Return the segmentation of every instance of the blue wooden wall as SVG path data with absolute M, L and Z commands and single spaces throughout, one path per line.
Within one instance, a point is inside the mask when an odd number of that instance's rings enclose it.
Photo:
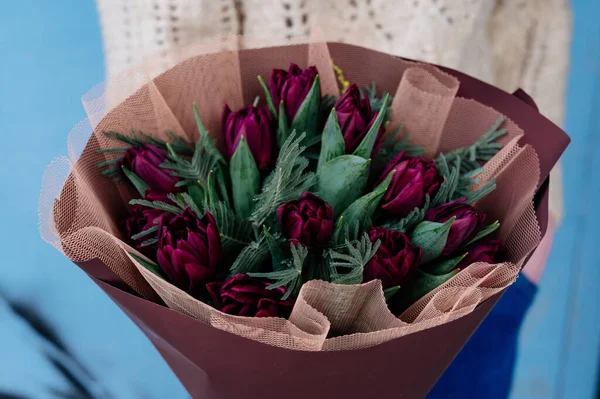
M 562 158 L 565 207 L 564 219 L 556 235 L 554 244 L 536 300 L 527 317 L 521 333 L 518 362 L 511 399 L 589 399 L 596 398 L 600 345 L 600 216 L 598 205 L 600 198 L 600 72 L 600 0 L 573 0 L 572 4 L 574 20 L 567 102 L 566 132 L 572 137 L 572 143 Z

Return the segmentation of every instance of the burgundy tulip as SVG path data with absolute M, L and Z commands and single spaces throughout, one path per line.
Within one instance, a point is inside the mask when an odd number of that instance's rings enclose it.
M 389 186 L 380 203 L 381 209 L 389 215 L 396 217 L 403 217 L 407 215 L 415 208 L 423 205 L 427 194 L 433 199 L 443 181 L 443 177 L 438 175 L 434 161 L 416 157 L 407 156 L 402 152 L 397 155 L 388 165 L 382 174 L 377 184 L 381 183 L 389 174 L 393 169 L 395 172 Z
M 373 243 L 380 239 L 380 245 L 377 251 L 364 268 L 363 277 L 363 281 L 370 281 L 376 279 L 380 279 L 384 289 L 404 284 L 412 275 L 417 268 L 422 254 L 422 248 L 412 246 L 409 238 L 403 233 L 398 231 L 386 229 L 382 227 L 370 227 L 366 232 Z
M 308 248 L 325 246 L 329 241 L 333 232 L 334 226 L 332 207 L 325 201 L 311 193 L 307 192 L 301 195 L 298 199 L 287 202 L 278 207 L 276 213 L 278 222 L 282 233 L 289 241 L 295 245 L 299 243 Z
M 174 186 L 180 179 L 172 174 L 170 170 L 159 167 L 166 160 L 167 156 L 166 152 L 156 146 L 149 144 L 145 144 L 132 147 L 126 151 L 124 156 L 117 164 L 119 171 L 122 167 L 126 167 L 139 177 L 154 191 L 165 193 L 177 192 L 180 189 Z
M 225 313 L 234 315 L 254 317 L 281 317 L 286 318 L 290 315 L 295 301 L 290 297 L 285 300 L 280 300 L 287 290 L 283 287 L 279 287 L 271 290 L 267 289 L 268 283 L 252 278 L 244 274 L 236 274 L 224 282 L 211 282 L 206 285 L 207 289 L 215 304 L 215 307 Z
M 272 143 L 274 130 L 274 126 L 271 114 L 266 107 L 247 106 L 233 113 L 226 104 L 222 116 L 222 133 L 225 140 L 225 146 L 228 159 L 232 157 L 242 137 L 246 139 L 251 152 L 259 169 L 264 170 L 270 168 L 272 157 Z
M 334 106 L 339 123 L 344 137 L 346 153 L 353 153 L 366 135 L 378 114 L 377 112 L 373 113 L 371 109 L 369 98 L 361 98 L 360 90 L 356 84 L 352 84 L 347 89 Z M 383 123 L 378 133 L 377 142 L 381 139 L 384 129 Z M 377 148 L 377 143 L 374 148 Z
M 190 293 L 196 293 L 205 286 L 208 280 L 214 276 L 217 267 L 222 261 L 222 247 L 219 233 L 213 217 L 208 211 L 202 218 L 198 218 L 190 208 L 186 208 L 182 214 L 178 215 L 170 214 L 159 219 L 157 262 L 171 282 L 180 288 Z
M 129 238 L 150 228 L 157 225 L 160 217 L 169 213 L 159 209 L 151 208 L 140 205 L 134 205 L 132 208 L 132 213 L 125 221 L 125 228 L 127 237 Z M 152 259 L 155 257 L 156 251 L 155 246 L 140 246 L 145 241 L 153 236 L 148 236 L 146 237 L 141 237 L 133 241 L 135 248 L 148 257 Z M 166 194 L 147 191 L 145 199 L 152 201 L 160 201 L 168 203 L 171 203 Z
M 453 254 L 459 248 L 468 243 L 481 229 L 484 225 L 486 217 L 484 213 L 478 211 L 470 205 L 465 203 L 466 199 L 462 198 L 429 210 L 425 214 L 424 220 L 441 223 L 448 221 L 451 217 L 456 217 L 450 228 L 447 241 L 441 255 L 446 256 Z
M 499 262 L 499 254 L 502 250 L 503 246 L 500 240 L 491 240 L 491 241 L 480 243 L 476 243 L 466 249 L 467 255 L 461 261 L 457 267 L 459 268 L 463 268 L 475 262 L 484 262 L 492 264 Z
M 277 69 L 273 70 L 268 86 L 274 105 L 278 109 L 280 102 L 283 101 L 284 107 L 288 122 L 291 123 L 299 108 L 309 92 L 314 82 L 315 78 L 318 74 L 318 70 L 315 66 L 311 66 L 303 71 L 298 65 L 291 63 L 288 71 Z

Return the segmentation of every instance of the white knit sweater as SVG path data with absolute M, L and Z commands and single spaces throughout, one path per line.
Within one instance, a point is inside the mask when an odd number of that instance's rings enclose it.
M 542 113 L 559 125 L 563 122 L 565 85 L 569 54 L 571 16 L 567 0 L 97 0 L 103 31 L 107 75 L 109 79 L 148 55 L 168 52 L 172 47 L 189 45 L 211 36 L 238 34 L 267 37 L 275 44 L 282 43 L 291 38 L 307 37 L 312 21 L 317 17 L 327 39 L 357 44 L 393 54 L 443 65 L 460 70 L 509 91 L 522 87 L 535 99 Z M 561 212 L 559 184 L 553 184 L 552 211 L 556 218 Z

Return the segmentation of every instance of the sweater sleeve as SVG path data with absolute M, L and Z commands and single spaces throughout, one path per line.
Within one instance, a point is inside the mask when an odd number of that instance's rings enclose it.
M 565 101 L 571 34 L 571 14 L 568 0 L 498 0 L 488 32 L 494 50 L 495 74 L 495 83 L 507 91 L 513 91 L 520 87 L 530 94 L 537 104 L 541 113 L 559 126 L 563 126 L 565 111 Z M 562 216 L 562 188 L 560 163 L 551 172 L 550 197 L 550 213 L 554 223 L 558 224 Z
M 238 34 L 239 24 L 238 12 L 234 0 L 96 0 L 102 30 L 107 78 L 111 79 L 142 61 L 145 57 L 159 55 L 164 57 L 164 66 L 168 67 L 171 62 L 168 58 L 173 48 L 192 45 L 205 38 Z M 163 72 L 158 64 L 155 73 Z

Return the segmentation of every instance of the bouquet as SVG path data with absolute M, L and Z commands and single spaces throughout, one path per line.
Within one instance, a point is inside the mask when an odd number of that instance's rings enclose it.
M 135 93 L 115 97 L 113 86 L 91 101 L 83 101 L 91 118 L 71 136 L 71 158 L 56 161 L 46 172 L 40 207 L 42 235 L 86 271 L 146 333 L 194 397 L 276 397 L 285 387 L 288 396 L 301 398 L 395 393 L 411 397 L 423 397 L 509 284 L 513 282 L 545 232 L 547 216 L 547 176 L 569 139 L 538 113 L 532 101 L 521 91 L 513 96 L 459 73 L 344 44 L 313 43 L 280 47 L 220 51 L 187 57 L 164 73 L 144 83 Z

